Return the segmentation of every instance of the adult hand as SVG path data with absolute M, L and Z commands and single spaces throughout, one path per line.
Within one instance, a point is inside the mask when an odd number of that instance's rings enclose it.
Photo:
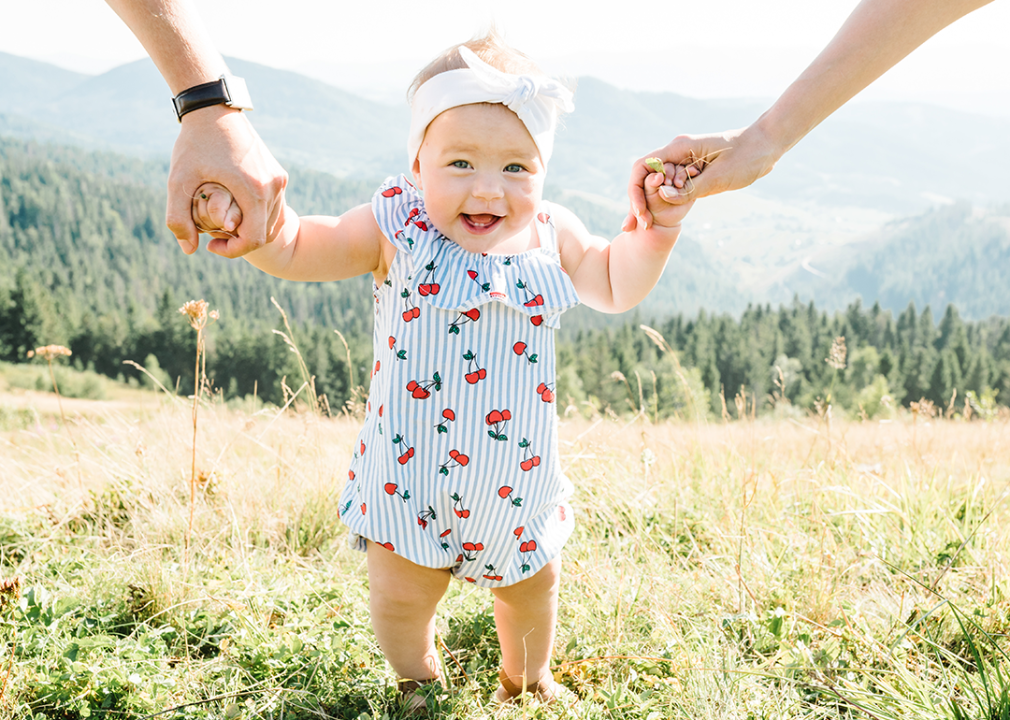
M 191 216 L 191 204 L 198 187 L 206 182 L 217 182 L 231 192 L 242 212 L 242 218 L 237 228 L 225 228 L 235 233 L 233 237 L 212 239 L 206 248 L 211 252 L 229 258 L 241 257 L 268 242 L 285 206 L 284 194 L 288 175 L 272 156 L 242 112 L 222 105 L 217 105 L 191 112 L 184 116 L 180 132 L 173 150 L 168 186 L 167 224 L 185 253 L 191 254 L 199 248 L 199 234 Z
M 755 124 L 745 129 L 706 135 L 680 135 L 666 146 L 636 161 L 632 169 L 628 190 L 632 208 L 623 224 L 623 230 L 630 231 L 640 222 L 646 227 L 652 226 L 653 218 L 646 205 L 642 182 L 651 171 L 645 163 L 646 157 L 658 157 L 666 163 L 694 167 L 701 171 L 697 176 L 689 179 L 681 177 L 660 189 L 659 197 L 673 205 L 687 203 L 699 198 L 745 187 L 770 172 L 782 154 Z

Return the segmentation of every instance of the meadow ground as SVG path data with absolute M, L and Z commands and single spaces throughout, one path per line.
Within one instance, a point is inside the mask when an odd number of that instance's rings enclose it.
M 858 718 L 1004 718 L 1010 709 L 1004 634 L 1009 625 L 1010 427 L 1006 424 L 900 417 L 890 422 L 835 421 L 830 427 L 821 418 L 652 424 L 645 419 L 562 419 L 563 461 L 576 488 L 577 529 L 566 551 L 554 674 L 580 698 L 571 708 L 491 708 L 498 660 L 490 595 L 454 582 L 441 607 L 439 630 L 450 691 L 429 697 L 433 717 L 701 719 Z M 161 395 L 144 402 L 66 406 L 67 426 L 50 402 L 4 395 L 0 405 L 0 575 L 21 580 L 0 600 L 0 718 L 398 718 L 393 676 L 378 650 L 369 626 L 364 558 L 347 548 L 336 510 L 358 422 L 246 405 L 205 404 L 200 411 L 196 451 L 197 489 L 188 551 L 193 430 L 190 405 Z

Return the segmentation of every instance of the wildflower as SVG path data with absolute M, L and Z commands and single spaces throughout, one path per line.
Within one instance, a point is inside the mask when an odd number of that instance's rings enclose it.
M 59 356 L 72 356 L 72 351 L 62 345 L 47 345 L 28 351 L 27 355 L 28 359 L 38 356 L 48 361 L 52 360 Z
M 19 575 L 14 577 L 0 580 L 0 608 L 17 603 L 21 596 L 22 580 Z
M 836 337 L 829 352 L 829 356 L 825 360 L 831 367 L 837 370 L 843 370 L 846 366 L 846 361 L 847 351 L 845 343 L 845 338 L 842 336 Z
M 206 325 L 208 320 L 217 320 L 219 316 L 217 309 L 208 313 L 208 304 L 204 299 L 187 301 L 179 310 L 180 313 L 188 316 L 189 321 L 192 328 L 198 331 L 202 330 Z
M 918 402 L 910 402 L 910 408 L 915 416 L 927 419 L 933 418 L 936 414 L 936 405 L 931 401 L 921 397 Z

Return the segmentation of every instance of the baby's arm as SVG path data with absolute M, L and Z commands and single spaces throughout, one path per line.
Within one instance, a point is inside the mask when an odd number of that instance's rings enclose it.
M 618 313 L 633 308 L 645 298 L 658 281 L 681 230 L 681 222 L 693 204 L 670 205 L 659 198 L 659 187 L 676 179 L 687 182 L 689 176 L 687 168 L 666 164 L 666 173 L 650 173 L 644 180 L 644 193 L 649 210 L 654 213 L 654 222 L 647 230 L 640 226 L 621 234 L 610 243 L 604 239 L 590 234 L 583 224 L 572 214 L 566 211 L 555 215 L 558 231 L 562 265 L 570 276 L 581 301 L 588 306 L 603 312 Z
M 270 229 L 267 245 L 243 256 L 251 264 L 269 274 L 285 279 L 317 282 L 343 279 L 371 272 L 383 279 L 396 251 L 380 230 L 369 205 L 360 205 L 339 217 L 323 216 L 300 217 L 288 206 L 282 210 L 275 226 Z M 217 239 L 231 237 L 242 222 L 242 213 L 230 192 L 219 183 L 206 183 L 197 190 L 192 203 L 193 220 L 199 229 Z

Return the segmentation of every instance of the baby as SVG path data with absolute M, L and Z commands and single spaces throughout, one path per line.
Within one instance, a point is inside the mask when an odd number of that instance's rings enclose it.
M 374 279 L 374 366 L 364 426 L 358 438 L 339 508 L 354 548 L 367 552 L 371 620 L 380 646 L 397 675 L 406 703 L 423 710 L 419 686 L 441 682 L 435 638 L 435 610 L 451 578 L 490 588 L 503 660 L 495 699 L 506 703 L 527 692 L 548 703 L 570 693 L 554 681 L 549 668 L 556 623 L 562 548 L 573 529 L 572 490 L 558 459 L 554 335 L 562 313 L 580 302 L 605 313 L 623 312 L 642 301 L 660 277 L 691 204 L 674 206 L 658 200 L 660 185 L 683 184 L 693 169 L 670 165 L 645 177 L 643 190 L 653 221 L 608 241 L 592 235 L 571 212 L 541 199 L 559 114 L 572 110 L 571 92 L 493 34 L 448 49 L 416 77 L 411 88 L 412 122 L 407 146 L 413 181 L 402 175 L 385 181 L 371 201 L 338 217 L 300 217 L 285 207 L 267 245 L 244 257 L 270 275 L 293 280 L 330 281 L 371 273 Z M 241 223 L 241 213 L 224 187 L 207 183 L 196 192 L 193 219 L 216 239 L 225 237 Z

